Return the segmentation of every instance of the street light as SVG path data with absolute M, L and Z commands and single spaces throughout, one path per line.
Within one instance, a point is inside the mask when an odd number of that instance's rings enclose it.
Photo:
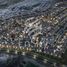
M 7 49 L 7 53 L 9 53 L 9 49 Z
M 22 55 L 25 55 L 25 52 L 22 52 Z
M 19 51 L 15 50 L 15 54 L 19 53 L 17 52 Z
M 37 55 L 33 55 L 33 58 L 36 59 Z

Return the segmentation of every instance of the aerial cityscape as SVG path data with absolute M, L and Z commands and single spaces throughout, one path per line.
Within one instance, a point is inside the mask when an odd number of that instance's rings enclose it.
M 67 1 L 65 0 L 0 0 L 0 67 L 67 67 Z

